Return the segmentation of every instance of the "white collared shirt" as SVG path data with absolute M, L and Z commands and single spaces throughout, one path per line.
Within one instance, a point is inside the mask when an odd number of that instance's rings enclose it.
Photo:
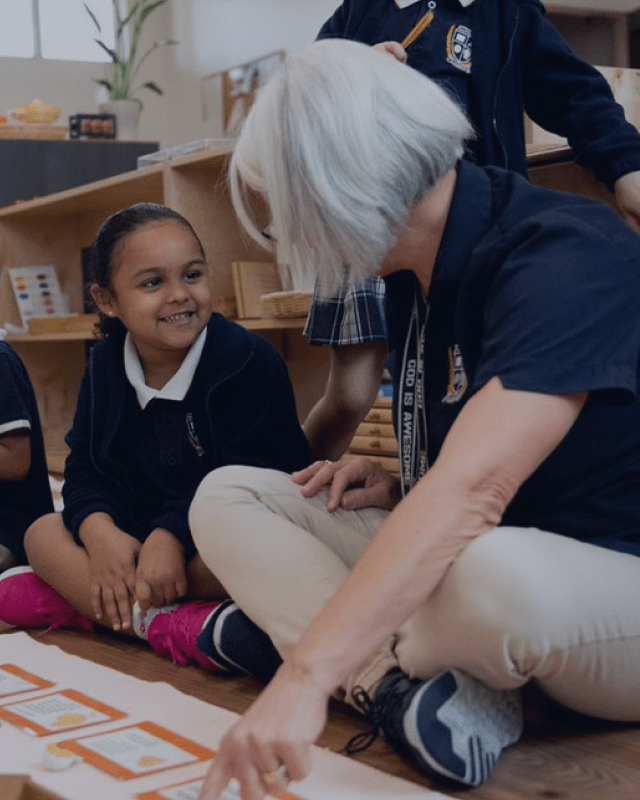
M 145 382 L 143 369 L 137 352 L 129 333 L 125 336 L 124 351 L 124 365 L 126 376 L 134 389 L 139 403 L 143 410 L 153 398 L 165 399 L 179 401 L 183 400 L 191 384 L 202 353 L 208 329 L 205 327 L 190 348 L 179 369 L 161 389 L 156 389 L 148 386 Z

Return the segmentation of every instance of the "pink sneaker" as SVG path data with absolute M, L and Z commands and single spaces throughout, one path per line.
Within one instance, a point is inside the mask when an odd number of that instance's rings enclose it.
M 208 671 L 219 671 L 218 667 L 199 651 L 196 644 L 197 638 L 210 615 L 219 606 L 219 602 L 188 602 L 162 607 L 152 607 L 143 613 L 136 601 L 133 608 L 133 630 L 141 638 L 147 640 L 156 653 L 176 664 L 186 665 L 193 661 Z
M 21 627 L 49 627 L 53 629 L 64 627 L 77 628 L 86 631 L 92 630 L 93 624 L 91 620 L 79 612 L 49 585 L 35 574 L 29 566 L 11 568 L 0 574 L 0 619 L 5 623 Z

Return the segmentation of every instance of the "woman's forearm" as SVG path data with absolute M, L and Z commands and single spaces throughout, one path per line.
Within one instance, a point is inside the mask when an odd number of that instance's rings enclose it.
M 295 670 L 308 674 L 309 678 L 328 692 L 336 688 L 349 673 L 365 661 L 432 593 L 459 552 L 474 538 L 495 525 L 497 520 L 481 513 L 471 513 L 465 508 L 463 492 L 455 492 L 442 484 L 435 467 L 388 518 L 371 545 L 337 593 L 313 622 L 288 659 Z

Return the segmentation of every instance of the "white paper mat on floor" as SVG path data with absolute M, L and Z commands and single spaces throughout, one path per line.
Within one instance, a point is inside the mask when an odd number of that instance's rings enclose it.
M 186 788 L 205 775 L 210 762 L 193 759 L 185 766 L 142 774 L 131 779 L 117 778 L 85 761 L 62 772 L 52 772 L 44 768 L 43 757 L 48 744 L 83 738 L 141 723 L 152 723 L 202 747 L 215 750 L 225 730 L 237 718 L 236 714 L 181 693 L 168 684 L 141 680 L 66 653 L 57 647 L 36 642 L 24 632 L 0 635 L 0 668 L 4 665 L 5 689 L 0 698 L 0 710 L 6 715 L 9 710 L 22 714 L 45 705 L 27 702 L 21 709 L 21 703 L 68 690 L 78 692 L 110 708 L 126 714 L 124 718 L 42 735 L 30 733 L 3 719 L 0 728 L 0 774 L 28 774 L 34 782 L 69 800 L 134 800 L 144 793 L 157 792 L 166 787 L 184 785 L 184 789 L 169 791 L 156 797 L 196 797 L 198 792 Z M 314 766 L 310 777 L 288 789 L 292 796 L 303 800 L 442 800 L 445 796 L 320 748 L 314 748 Z M 22 684 L 21 670 L 54 685 L 30 689 L 31 684 Z M 66 714 L 60 724 L 68 725 L 82 717 Z M 51 696 L 49 706 L 57 698 Z

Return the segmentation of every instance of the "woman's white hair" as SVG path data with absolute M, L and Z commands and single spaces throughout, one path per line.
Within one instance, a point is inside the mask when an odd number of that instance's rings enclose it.
M 285 64 L 262 89 L 244 125 L 230 164 L 229 181 L 232 201 L 238 217 L 251 237 L 265 247 L 274 246 L 280 268 L 289 272 L 293 288 L 308 289 L 317 281 L 322 290 L 335 291 L 344 284 L 347 264 L 349 282 L 361 281 L 378 273 L 416 202 L 448 172 L 462 155 L 465 141 L 473 135 L 471 126 L 458 106 L 432 81 L 387 54 L 348 40 L 322 40 L 287 58 Z M 265 201 L 269 212 L 266 222 L 256 211 L 255 194 Z

